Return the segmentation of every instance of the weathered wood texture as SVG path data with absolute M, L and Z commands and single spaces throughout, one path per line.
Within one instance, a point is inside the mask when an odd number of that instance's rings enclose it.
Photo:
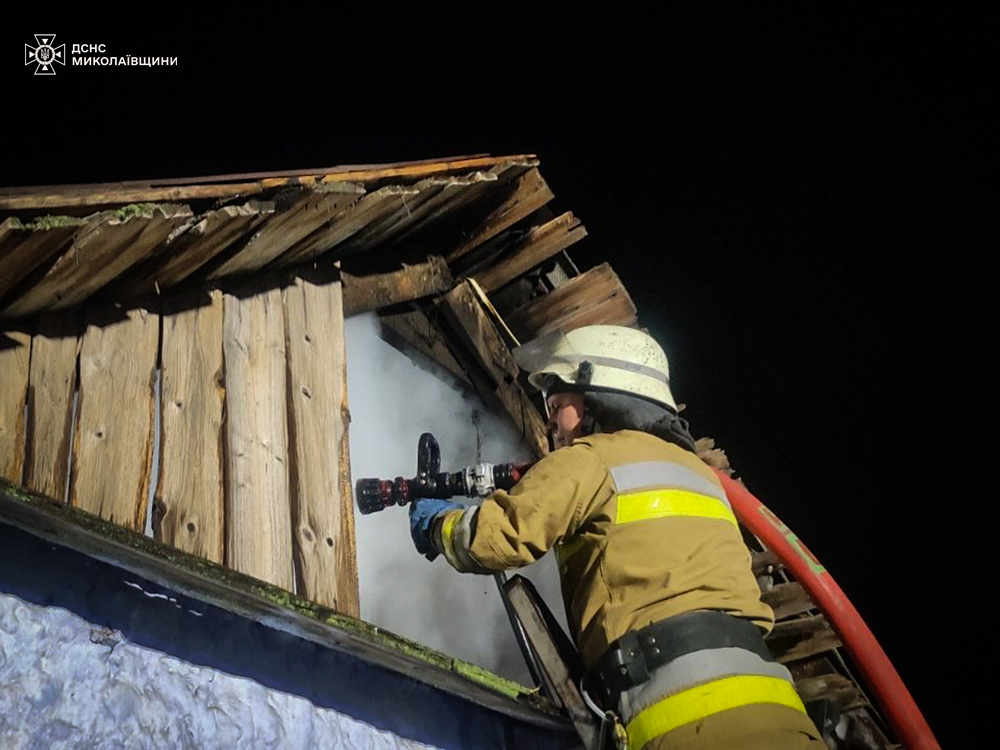
M 336 613 L 260 581 L 174 550 L 153 540 L 56 504 L 0 481 L 0 520 L 48 541 L 102 559 L 166 588 L 259 623 L 345 654 L 347 658 L 365 660 L 437 689 L 537 726 L 570 732 L 567 720 L 534 691 L 490 674 L 482 669 L 430 649 L 353 618 Z
M 507 322 L 519 339 L 525 341 L 546 333 L 557 330 L 565 332 L 584 326 L 599 324 L 630 326 L 636 323 L 636 308 L 629 294 L 607 262 L 572 279 L 557 289 L 522 306 L 507 317 Z
M 222 353 L 223 303 L 221 291 L 185 294 L 168 300 L 163 321 L 160 417 L 161 437 L 153 530 L 156 538 L 180 549 L 220 563 L 224 560 L 223 412 L 225 396 Z M 237 388 L 250 385 L 234 383 Z
M 454 195 L 456 191 L 461 191 L 466 184 L 451 178 L 440 178 L 436 177 L 420 181 L 411 186 L 409 191 L 399 194 L 399 200 L 394 202 L 392 210 L 383 212 L 376 221 L 371 221 L 359 231 L 344 241 L 341 247 L 345 255 L 384 245 L 394 237 L 408 230 L 433 211 L 437 201 L 442 194 L 446 196 Z
M 65 248 L 80 224 L 81 220 L 64 219 L 62 224 L 57 226 L 26 227 L 15 219 L 9 218 L 0 225 L 0 294 L 1 298 L 38 267 Z
M 21 483 L 25 456 L 25 409 L 28 395 L 31 336 L 19 331 L 0 331 L 0 476 L 12 482 Z
M 806 658 L 839 647 L 841 642 L 827 620 L 820 615 L 777 623 L 766 639 L 772 653 L 778 661 L 784 663 Z
M 229 275 L 259 270 L 295 247 L 299 243 L 326 226 L 346 207 L 357 201 L 364 191 L 360 186 L 349 183 L 337 183 L 323 187 L 296 193 L 291 196 L 288 203 L 261 225 L 243 248 L 207 276 L 210 280 Z
M 120 284 L 116 282 L 119 296 L 164 291 L 183 281 L 225 250 L 253 233 L 258 226 L 274 213 L 274 204 L 270 202 L 250 202 L 240 205 L 223 207 L 193 219 L 183 228 L 170 237 L 162 252 L 138 265 Z
M 830 673 L 800 680 L 796 680 L 796 689 L 804 703 L 825 699 L 832 701 L 841 711 L 867 705 L 859 690 L 850 679 L 840 674 Z
M 76 428 L 70 493 L 72 505 L 139 532 L 144 531 L 154 442 L 154 389 L 160 318 L 155 312 L 141 308 L 124 312 L 97 308 L 87 313 L 80 358 L 79 415 Z M 121 318 L 110 322 L 106 319 L 114 312 Z
M 400 270 L 356 276 L 346 271 L 342 273 L 343 289 L 344 315 L 348 316 L 418 299 L 450 289 L 453 282 L 451 274 L 443 258 L 431 255 L 425 262 L 413 265 L 404 264 Z
M 79 318 L 74 312 L 47 314 L 38 321 L 33 334 L 28 397 L 28 422 L 24 482 L 27 487 L 62 502 L 66 496 L 69 472 L 69 455 L 72 442 L 73 398 L 77 383 L 77 359 L 80 351 Z
M 543 420 L 517 381 L 519 370 L 512 355 L 483 309 L 470 284 L 467 280 L 458 285 L 443 299 L 444 311 L 457 332 L 461 335 L 470 351 L 495 384 L 494 394 L 527 443 L 538 456 L 544 455 L 548 450 L 548 441 Z
M 287 589 L 294 590 L 291 518 L 288 476 L 288 452 L 286 398 L 286 363 L 281 291 L 277 288 L 245 297 L 225 294 L 223 344 L 227 401 L 225 466 L 227 532 L 226 564 L 230 567 Z
M 514 165 L 506 164 L 499 168 L 484 172 L 477 172 L 457 178 L 453 178 L 438 193 L 422 204 L 419 216 L 415 217 L 391 236 L 391 241 L 398 245 L 409 241 L 425 229 L 449 215 L 454 215 L 479 199 L 490 189 L 494 189 L 503 173 L 515 169 Z
M 415 195 L 417 191 L 412 187 L 394 186 L 387 186 L 362 196 L 333 214 L 326 225 L 320 227 L 298 243 L 274 262 L 275 267 L 287 267 L 299 264 L 315 258 L 343 244 L 371 223 L 380 221 L 385 215 L 391 213 L 410 196 Z M 348 254 L 338 249 L 335 254 L 338 258 Z
M 447 260 L 451 263 L 460 258 L 468 252 L 534 212 L 550 201 L 554 195 L 540 174 L 537 168 L 533 168 L 520 177 L 510 186 L 504 199 L 479 225 L 473 232 L 448 253 Z
M 571 212 L 566 212 L 559 217 L 534 228 L 523 237 L 493 265 L 482 272 L 474 274 L 477 281 L 486 292 L 492 292 L 539 265 L 586 236 L 586 230 Z
M 384 330 L 385 338 L 398 347 L 409 347 L 420 355 L 428 358 L 459 380 L 470 386 L 472 385 L 465 371 L 449 350 L 444 337 L 439 329 L 421 309 L 380 315 L 380 320 Z
M 196 177 L 184 180 L 37 187 L 0 190 L 0 210 L 40 210 L 135 203 L 188 201 L 202 199 L 222 199 L 246 196 L 277 187 L 345 182 L 375 183 L 389 179 L 410 180 L 491 168 L 509 163 L 538 164 L 533 155 L 523 155 L 496 157 L 480 156 L 379 165 L 346 166 L 312 170 L 298 170 L 292 173 L 265 173 L 227 176 L 226 181 L 209 177 Z M 183 182 L 216 184 L 178 184 Z
M 108 212 L 99 220 L 84 225 L 74 236 L 71 244 L 41 280 L 8 305 L 3 312 L 6 317 L 27 316 L 43 310 L 59 310 L 80 303 L 159 247 L 174 229 L 183 223 L 192 213 L 186 206 L 160 205 L 137 207 L 133 209 Z
M 343 613 L 360 616 L 353 507 L 348 456 L 348 411 L 342 291 L 340 282 L 317 283 L 300 277 L 284 291 L 286 347 L 288 358 L 288 394 L 290 434 L 290 468 L 294 546 L 300 595 Z
M 807 612 L 816 607 L 802 585 L 796 582 L 792 582 L 777 585 L 762 595 L 762 601 L 772 607 L 776 620 Z

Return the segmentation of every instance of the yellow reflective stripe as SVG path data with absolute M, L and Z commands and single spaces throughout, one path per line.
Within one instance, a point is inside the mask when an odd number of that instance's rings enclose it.
M 442 523 L 441 528 L 442 551 L 449 560 L 455 557 L 454 549 L 453 536 L 454 529 L 461 517 L 463 511 L 459 510 L 455 510 L 447 513 Z
M 788 681 L 779 678 L 754 675 L 741 675 L 716 680 L 681 692 L 656 703 L 641 712 L 628 723 L 629 750 L 639 750 L 652 739 L 683 725 L 723 711 L 747 705 L 765 703 L 783 705 L 805 713 L 801 699 Z
M 674 516 L 682 516 L 712 518 L 727 520 L 738 527 L 738 523 L 734 515 L 719 499 L 686 490 L 672 489 L 660 489 L 619 495 L 617 499 L 616 523 L 620 524 L 655 518 Z

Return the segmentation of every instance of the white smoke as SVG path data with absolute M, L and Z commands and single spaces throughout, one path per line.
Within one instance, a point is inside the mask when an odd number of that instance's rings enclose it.
M 417 443 L 422 432 L 432 432 L 441 444 L 441 471 L 455 471 L 480 460 L 494 463 L 530 460 L 530 452 L 504 416 L 490 413 L 476 394 L 446 382 L 422 368 L 380 338 L 378 316 L 370 314 L 348 318 L 345 327 L 347 358 L 352 482 L 364 477 L 412 477 L 416 472 Z M 442 557 L 430 564 L 415 551 L 410 535 L 406 508 L 393 507 L 366 517 L 355 511 L 362 619 L 525 684 L 530 681 L 493 578 L 455 572 Z M 533 580 L 546 601 L 565 628 L 565 621 L 556 568 L 550 553 L 541 562 L 519 571 Z

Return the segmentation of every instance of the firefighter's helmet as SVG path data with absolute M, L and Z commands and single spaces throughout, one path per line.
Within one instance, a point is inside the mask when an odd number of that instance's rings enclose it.
M 551 390 L 551 379 L 581 390 L 608 391 L 630 394 L 661 405 L 676 413 L 677 407 L 669 386 L 669 365 L 664 351 L 654 339 L 642 331 L 622 326 L 594 325 L 571 330 L 567 333 L 557 332 L 544 335 L 517 348 L 513 353 L 520 367 L 529 372 L 529 382 L 544 392 Z

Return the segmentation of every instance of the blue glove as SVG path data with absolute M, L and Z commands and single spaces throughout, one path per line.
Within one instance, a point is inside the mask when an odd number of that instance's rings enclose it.
M 437 516 L 451 510 L 460 510 L 466 508 L 466 505 L 436 498 L 418 498 L 410 503 L 409 515 L 410 519 L 411 536 L 418 552 L 422 554 L 429 560 L 433 560 L 439 555 L 432 545 L 431 534 L 434 522 Z

